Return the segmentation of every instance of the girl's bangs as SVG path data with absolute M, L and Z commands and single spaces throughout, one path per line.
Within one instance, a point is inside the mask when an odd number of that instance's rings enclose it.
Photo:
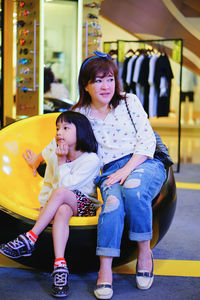
M 64 123 L 62 122 L 71 123 L 72 123 L 71 118 L 66 116 L 66 114 L 62 114 L 64 115 L 60 115 L 57 119 L 56 125 L 58 122 Z

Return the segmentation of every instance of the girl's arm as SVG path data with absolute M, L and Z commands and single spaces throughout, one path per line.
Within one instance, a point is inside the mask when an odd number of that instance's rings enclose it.
M 37 168 L 39 167 L 40 163 L 44 161 L 44 159 L 42 155 L 42 153 L 40 153 L 37 155 L 29 149 L 28 148 L 24 154 L 23 152 L 23 155 L 25 159 L 28 164 L 32 169 L 33 171 L 33 175 L 36 176 L 37 174 Z
M 37 155 L 31 150 L 29 149 L 28 148 L 24 154 L 23 152 L 23 155 L 25 159 L 28 164 L 33 170 L 33 175 L 36 176 L 37 174 L 37 169 L 41 163 L 42 163 L 45 159 L 46 163 L 52 154 L 53 153 L 55 153 L 56 147 L 56 142 L 54 138 L 42 151 L 42 152 Z
M 59 187 L 59 176 L 58 163 L 56 154 L 53 154 L 49 160 L 45 171 L 45 174 L 42 187 L 40 192 L 39 195 L 38 199 L 40 203 L 42 208 L 43 208 L 48 201 L 51 194 L 53 190 Z

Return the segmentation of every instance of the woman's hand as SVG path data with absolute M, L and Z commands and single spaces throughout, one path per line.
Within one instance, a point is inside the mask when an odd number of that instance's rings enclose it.
M 108 180 L 105 182 L 107 185 L 111 185 L 119 181 L 121 186 L 125 181 L 129 175 L 135 168 L 143 163 L 147 158 L 147 156 L 142 155 L 138 154 L 134 154 L 126 164 L 125 166 L 114 173 L 108 176 Z
M 108 176 L 108 178 L 106 182 L 105 181 L 106 185 L 111 185 L 115 183 L 120 182 L 120 185 L 122 185 L 125 181 L 127 177 L 128 177 L 132 170 L 129 168 L 125 166 L 124 167 L 120 169 L 114 173 Z
M 24 153 L 23 154 L 24 157 L 29 166 L 31 167 L 33 171 L 33 175 L 36 176 L 37 174 L 37 169 L 41 162 L 45 160 L 44 159 L 41 153 L 37 155 L 29 149 L 26 149 L 26 152 Z

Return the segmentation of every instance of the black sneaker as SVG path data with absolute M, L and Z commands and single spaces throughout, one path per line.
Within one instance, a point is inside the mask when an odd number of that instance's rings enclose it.
M 21 234 L 15 239 L 5 244 L 1 244 L 0 247 L 0 252 L 10 258 L 18 258 L 24 256 L 31 256 L 32 253 L 35 248 L 33 244 L 32 246 L 29 240 L 26 236 L 25 234 Z
M 54 279 L 53 282 L 52 286 L 52 290 L 51 292 L 54 297 L 64 297 L 68 296 L 69 292 L 68 279 L 69 272 L 67 267 L 56 267 L 53 272 L 52 275 Z

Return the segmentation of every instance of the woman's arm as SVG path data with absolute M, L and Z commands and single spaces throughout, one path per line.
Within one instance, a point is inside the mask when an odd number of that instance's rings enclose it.
M 137 140 L 136 145 L 134 151 L 135 154 L 147 156 L 151 158 L 153 158 L 155 150 L 156 144 L 156 139 L 153 130 L 149 121 L 146 113 L 140 101 L 136 95 L 132 94 L 128 94 L 127 97 L 127 102 L 130 112 L 131 115 L 136 128 L 136 138 Z M 127 119 L 129 116 L 127 111 L 127 113 Z
M 134 154 L 125 166 L 109 176 L 106 182 L 107 186 L 118 182 L 122 185 L 126 179 L 131 172 L 138 166 L 144 162 L 145 162 L 148 157 L 153 158 L 154 153 L 156 144 L 156 140 L 151 126 L 148 119 L 147 120 L 147 115 L 142 106 L 140 101 L 136 96 L 132 94 L 127 94 L 127 103 L 134 123 L 136 128 L 136 136 L 137 142 L 134 150 Z M 131 118 L 130 117 L 127 110 L 127 118 Z

